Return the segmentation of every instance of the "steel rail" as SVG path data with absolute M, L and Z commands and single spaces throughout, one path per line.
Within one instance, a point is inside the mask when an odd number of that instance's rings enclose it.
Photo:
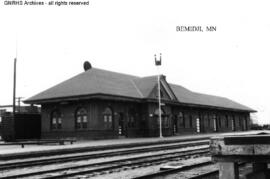
M 34 152 L 30 153 L 30 152 L 19 154 L 3 154 L 5 155 L 0 154 L 0 160 L 1 160 L 22 159 L 31 157 L 36 158 L 56 155 L 56 156 L 60 154 L 68 154 L 76 152 L 81 152 L 79 153 L 85 152 L 96 151 L 100 151 L 116 149 L 123 149 L 135 147 L 140 147 L 156 145 L 169 144 L 185 142 L 192 142 L 206 140 L 210 141 L 210 137 L 199 137 L 197 138 L 176 139 L 165 140 L 153 141 L 141 142 L 133 143 L 115 144 L 99 146 L 90 146 L 76 147 L 61 149 L 57 149 L 46 151 L 42 151 Z

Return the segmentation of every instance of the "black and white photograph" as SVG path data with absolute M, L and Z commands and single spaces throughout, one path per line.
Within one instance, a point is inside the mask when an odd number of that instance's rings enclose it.
M 270 178 L 270 113 L 270 52 L 269 48 L 270 42 L 270 3 L 266 0 L 254 1 L 250 0 L 226 1 L 204 0 L 147 0 L 66 0 L 62 1 L 42 0 L 1 0 L 0 6 L 0 178 L 55 179 L 61 178 L 84 179 L 88 178 L 101 179 L 264 179 Z

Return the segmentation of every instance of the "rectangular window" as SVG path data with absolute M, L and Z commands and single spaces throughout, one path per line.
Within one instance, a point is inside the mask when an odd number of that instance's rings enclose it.
M 104 125 L 105 129 L 112 129 L 112 116 L 110 115 L 104 115 Z
M 109 116 L 108 123 L 108 128 L 111 129 L 112 127 L 112 116 Z
M 86 129 L 84 128 L 87 128 L 87 116 L 83 116 L 82 127 L 82 128 Z
M 56 120 L 58 120 L 56 118 L 52 118 L 52 123 L 51 127 L 52 129 L 56 129 L 57 128 L 57 124 Z
M 108 116 L 104 115 L 104 127 L 107 129 L 108 128 L 107 123 L 107 117 Z
M 51 115 L 51 119 L 50 124 L 51 129 L 54 130 L 61 129 L 62 127 L 62 119 L 63 115 L 57 110 L 54 110 Z

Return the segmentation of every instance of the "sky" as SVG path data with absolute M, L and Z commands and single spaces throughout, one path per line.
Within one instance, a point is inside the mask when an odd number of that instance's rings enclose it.
M 270 55 L 269 46 L 270 40 L 269 1 L 235 0 L 150 0 L 146 1 L 140 0 L 90 0 L 88 5 L 77 6 L 73 5 L 5 5 L 5 1 L 0 1 L 0 78 L 1 84 L 0 105 L 12 104 L 13 86 L 13 60 L 17 55 L 17 96 L 26 99 L 65 80 L 83 72 L 83 61 L 89 61 L 93 67 L 144 77 L 158 74 L 157 70 L 154 64 L 154 54 L 162 54 L 162 64 L 160 72 L 165 75 L 168 82 L 178 84 L 197 92 L 226 97 L 259 111 L 251 116 L 260 124 L 270 124 L 270 88 L 269 79 L 270 73 L 269 66 Z M 176 26 L 201 26 L 204 30 L 205 26 L 215 26 L 218 30 L 211 32 L 207 31 L 201 32 L 190 32 L 176 31 Z M 34 1 L 48 3 L 48 0 Z

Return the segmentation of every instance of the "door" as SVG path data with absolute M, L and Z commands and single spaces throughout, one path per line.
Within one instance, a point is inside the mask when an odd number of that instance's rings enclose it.
M 126 126 L 123 113 L 119 113 L 119 121 L 118 128 L 119 134 L 118 132 L 119 136 L 126 136 Z
M 217 129 L 217 122 L 216 118 L 213 119 L 214 126 L 214 130 L 216 133 Z
M 173 122 L 173 134 L 176 135 L 174 134 L 178 133 L 178 121 L 177 123 L 178 119 L 177 115 L 174 115 Z
M 202 114 L 200 114 L 199 117 L 199 122 L 198 120 L 199 126 L 199 130 L 200 132 L 204 132 L 204 124 L 206 119 L 207 121 L 207 119 L 206 115 Z
M 235 131 L 235 120 L 234 116 L 231 120 L 232 124 L 232 131 Z
M 247 121 L 244 117 L 243 121 L 242 130 L 245 131 L 247 130 Z

